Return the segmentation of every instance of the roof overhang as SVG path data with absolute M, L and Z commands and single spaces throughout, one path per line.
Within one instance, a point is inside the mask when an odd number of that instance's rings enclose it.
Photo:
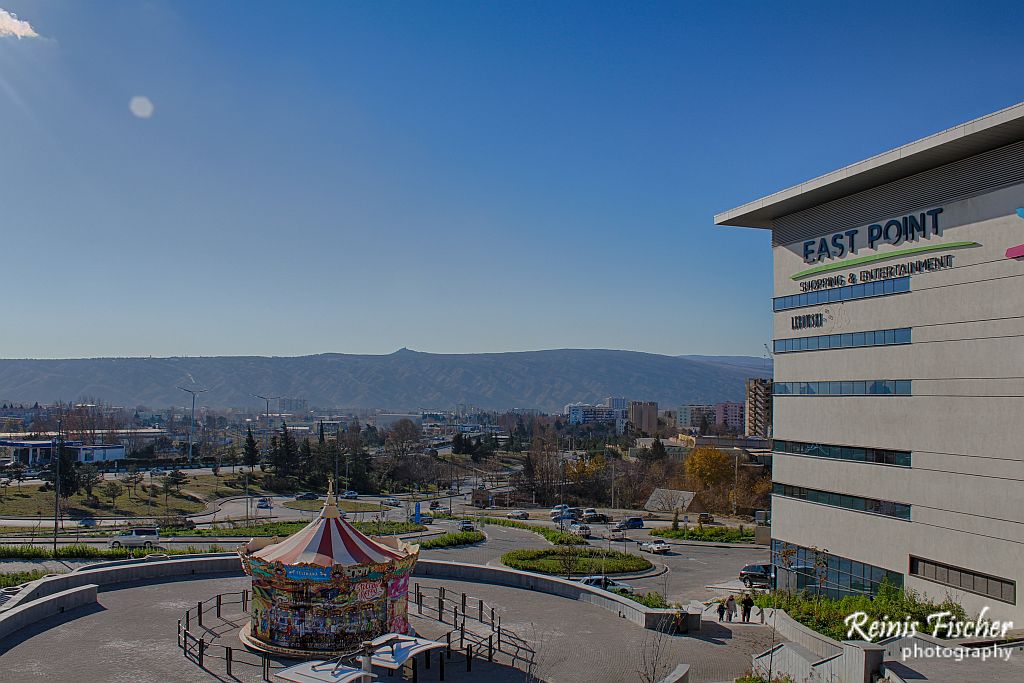
M 772 229 L 774 219 L 965 158 L 1024 139 L 1024 102 L 951 128 L 845 167 L 716 215 L 714 221 L 718 225 Z

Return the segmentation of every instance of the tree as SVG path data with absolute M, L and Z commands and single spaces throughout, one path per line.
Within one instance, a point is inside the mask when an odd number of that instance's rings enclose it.
M 109 480 L 103 484 L 100 490 L 104 497 L 109 498 L 111 502 L 111 509 L 115 508 L 116 498 L 124 492 L 124 488 L 121 483 L 115 480 Z
M 81 489 L 84 489 L 88 497 L 93 497 L 93 489 L 99 485 L 103 480 L 103 476 L 94 465 L 86 464 L 79 468 L 78 477 Z
M 180 470 L 175 469 L 162 479 L 168 483 L 175 494 L 180 493 L 182 485 L 184 485 L 188 480 L 188 476 Z
M 285 422 L 282 422 L 280 434 L 274 445 L 271 455 L 276 477 L 284 477 L 293 476 L 298 472 L 299 454 L 295 439 L 289 431 Z
M 260 457 L 259 449 L 250 427 L 247 426 L 247 433 L 243 448 L 243 461 L 244 465 L 249 466 L 251 473 L 255 467 L 259 463 Z
M 716 487 L 731 481 L 733 476 L 733 462 L 724 452 L 712 447 L 700 447 L 693 450 L 685 462 L 686 475 L 697 489 L 702 491 Z
M 571 580 L 573 574 L 580 562 L 582 553 L 581 546 L 575 544 L 559 545 L 557 554 L 558 563 L 567 579 Z
M 10 476 L 18 483 L 19 494 L 21 490 L 21 484 L 26 477 L 27 467 L 23 463 L 17 462 L 9 469 Z
M 420 427 L 407 418 L 403 418 L 395 423 L 387 435 L 385 446 L 389 451 L 401 457 L 407 455 L 412 452 L 413 448 L 419 445 L 422 437 L 422 431 Z
M 138 485 L 144 480 L 144 474 L 135 470 L 132 468 L 121 477 L 121 481 L 127 490 L 130 498 L 136 493 Z
M 667 451 L 664 445 L 657 436 L 652 443 L 650 450 L 650 455 L 652 459 L 659 460 L 664 460 L 667 456 Z

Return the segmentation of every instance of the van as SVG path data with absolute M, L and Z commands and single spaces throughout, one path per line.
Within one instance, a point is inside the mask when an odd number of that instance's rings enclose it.
M 127 547 L 134 548 L 139 547 L 149 549 L 154 547 L 160 544 L 159 528 L 153 527 L 139 527 L 126 530 L 108 540 L 108 547 L 113 548 Z

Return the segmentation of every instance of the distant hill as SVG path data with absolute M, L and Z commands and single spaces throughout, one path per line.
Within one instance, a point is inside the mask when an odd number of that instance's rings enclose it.
M 430 354 L 403 349 L 388 355 L 325 354 L 296 357 L 108 358 L 53 360 L 0 360 L 0 397 L 26 403 L 95 398 L 117 405 L 160 407 L 185 404 L 187 397 L 176 387 L 195 383 L 210 390 L 200 396 L 200 404 L 215 407 L 238 407 L 263 405 L 250 394 L 268 394 L 307 398 L 311 407 L 381 408 L 390 410 L 447 409 L 464 402 L 488 409 L 535 408 L 554 413 L 570 402 L 598 402 L 608 395 L 657 401 L 667 408 L 683 403 L 743 400 L 745 377 L 765 374 L 763 359 L 748 358 L 749 363 L 739 363 L 736 357 L 677 357 L 627 351 L 590 349 L 567 349 L 524 352 L 468 354 Z
M 747 356 L 719 356 L 697 355 L 681 355 L 680 358 L 716 364 L 742 368 L 752 373 L 751 376 L 771 376 L 772 368 L 772 360 L 761 357 Z

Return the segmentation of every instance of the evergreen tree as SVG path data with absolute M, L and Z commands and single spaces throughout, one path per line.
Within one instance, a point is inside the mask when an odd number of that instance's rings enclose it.
M 325 443 L 325 439 L 324 424 L 322 420 L 319 422 L 318 433 L 318 442 L 321 446 Z
M 247 433 L 243 448 L 243 464 L 250 467 L 251 472 L 259 462 L 260 458 L 259 448 L 252 432 L 251 427 L 247 427 Z
M 282 427 L 279 436 L 275 441 L 275 447 L 272 452 L 272 463 L 275 469 L 275 474 L 280 477 L 294 476 L 299 470 L 299 454 L 295 439 L 288 430 L 286 423 L 282 421 Z
M 660 438 L 656 437 L 653 442 L 651 448 L 651 458 L 655 460 L 664 460 L 667 456 L 667 451 Z

